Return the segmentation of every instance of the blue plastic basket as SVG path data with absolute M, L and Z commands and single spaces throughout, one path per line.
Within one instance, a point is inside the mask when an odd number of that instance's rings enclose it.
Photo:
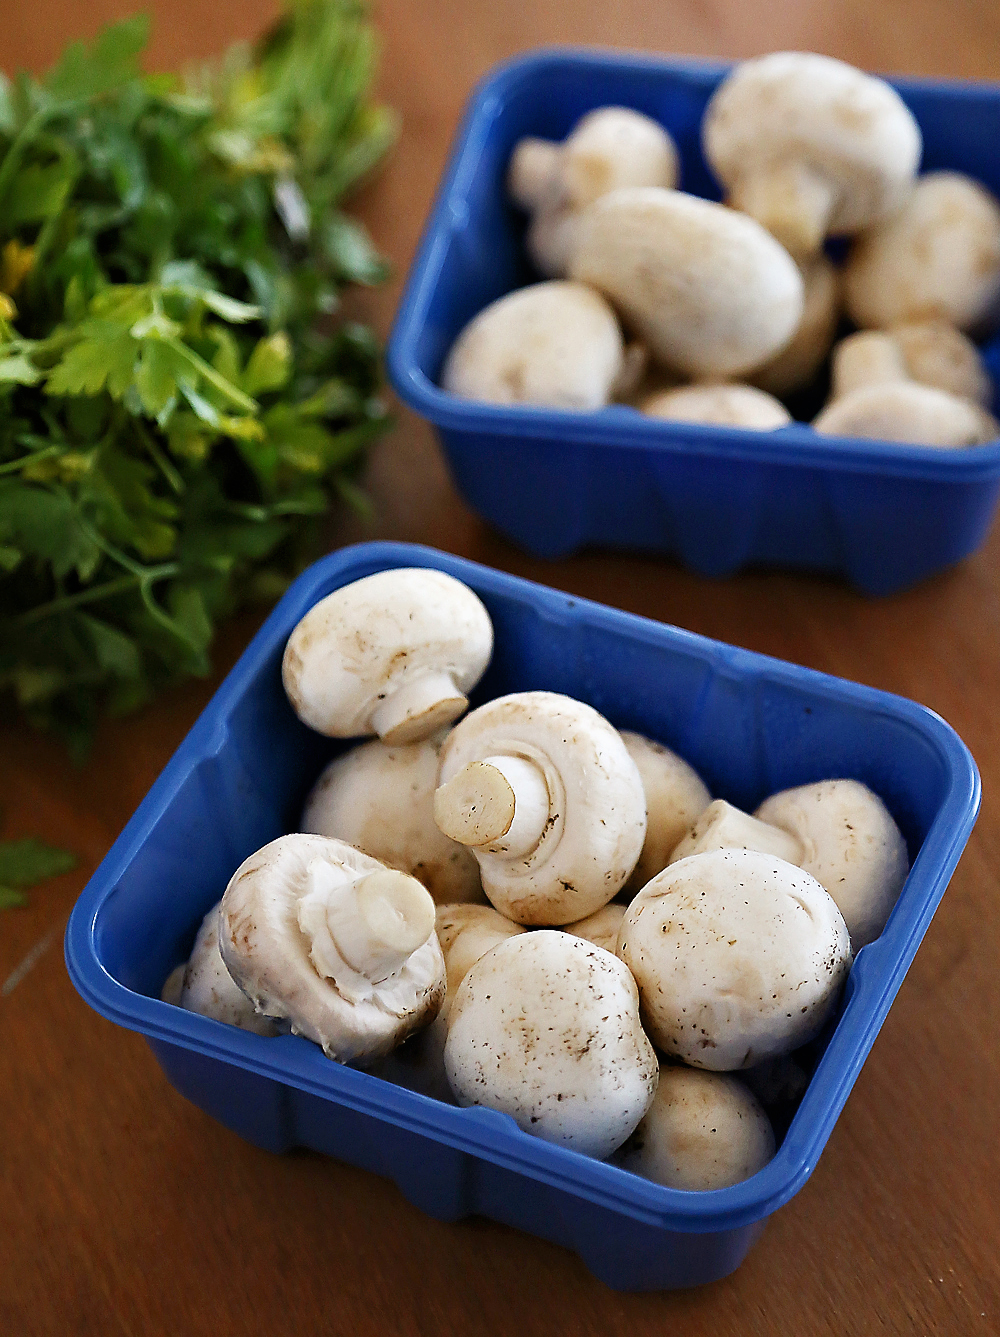
M 451 397 L 436 386 L 444 356 L 471 316 L 506 292 L 536 280 L 522 247 L 526 219 L 507 200 L 503 181 L 513 145 L 526 134 L 562 140 L 583 113 L 607 103 L 632 107 L 662 122 L 678 142 L 685 190 L 717 200 L 719 192 L 700 153 L 699 128 L 705 104 L 729 66 L 683 59 L 557 50 L 531 54 L 499 67 L 473 95 L 404 293 L 387 350 L 390 379 L 402 399 L 436 426 L 458 487 L 475 510 L 515 542 L 541 557 L 562 557 L 587 544 L 671 553 L 696 572 L 721 576 L 756 562 L 842 574 L 866 594 L 885 594 L 908 586 L 975 551 L 987 534 L 1000 491 L 1000 443 L 956 451 L 819 435 L 801 423 L 767 433 L 658 421 L 622 405 L 591 413 L 486 405 Z M 1000 85 L 894 79 L 924 132 L 923 171 L 946 167 L 969 173 L 1000 195 Z M 995 382 L 1000 371 L 1000 343 L 984 349 Z
M 980 790 L 976 766 L 962 742 L 938 716 L 912 702 L 571 597 L 429 549 L 395 544 L 371 544 L 343 550 L 306 571 L 282 600 L 209 704 L 91 880 L 74 909 L 65 938 L 69 973 L 84 998 L 104 1016 L 145 1035 L 177 1090 L 245 1138 L 274 1152 L 303 1145 L 392 1178 L 410 1201 L 441 1220 L 477 1213 L 575 1249 L 593 1273 L 618 1289 L 657 1289 L 697 1284 L 724 1276 L 738 1265 L 768 1216 L 801 1188 L 815 1164 L 963 850 L 977 813 Z M 809 1086 L 773 1161 L 753 1178 L 731 1188 L 698 1194 L 668 1189 L 523 1133 L 507 1115 L 480 1109 L 460 1109 L 330 1061 L 312 1043 L 292 1035 L 266 1039 L 163 1003 L 158 996 L 166 975 L 189 954 L 198 925 L 241 861 L 260 845 L 296 827 L 303 797 L 337 745 L 300 725 L 283 694 L 279 668 L 286 637 L 304 613 L 331 590 L 375 571 L 400 565 L 434 566 L 475 588 L 495 621 L 496 651 L 476 700 L 515 690 L 544 688 L 583 698 L 617 724 L 659 738 L 691 761 L 715 794 L 749 809 L 776 789 L 826 777 L 855 776 L 882 795 L 906 836 L 914 866 L 882 937 L 858 954 L 837 1022 L 830 1027 Z

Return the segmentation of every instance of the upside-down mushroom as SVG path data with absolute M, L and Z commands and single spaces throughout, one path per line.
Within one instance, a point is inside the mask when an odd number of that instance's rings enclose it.
M 342 738 L 377 735 L 388 744 L 415 743 L 454 721 L 468 706 L 466 694 L 482 676 L 493 650 L 492 624 L 485 607 L 473 591 L 454 577 L 432 569 L 401 568 L 381 571 L 345 585 L 319 601 L 295 626 L 285 647 L 281 676 L 291 704 L 304 723 L 321 733 Z
M 573 923 L 607 904 L 624 884 L 639 858 L 646 830 L 646 806 L 641 777 L 618 732 L 592 707 L 561 694 L 536 691 L 503 696 L 474 710 L 450 733 L 442 749 L 440 787 L 435 796 L 434 819 L 445 834 L 471 848 L 479 861 L 484 890 L 491 903 L 511 920 L 532 926 Z
M 338 840 L 302 833 L 279 837 L 249 857 L 235 872 L 223 897 L 219 914 L 219 945 L 227 970 L 261 1015 L 287 1020 L 292 1031 L 316 1042 L 334 1061 L 364 1065 L 378 1059 L 432 1020 L 444 999 L 446 985 L 444 961 L 435 933 L 435 908 L 428 891 L 415 879 L 384 865 Z

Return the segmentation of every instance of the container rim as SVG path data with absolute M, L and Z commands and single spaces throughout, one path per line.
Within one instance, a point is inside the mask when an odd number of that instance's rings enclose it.
M 625 405 L 612 405 L 591 413 L 520 405 L 508 407 L 463 400 L 440 389 L 421 368 L 416 350 L 445 263 L 448 237 L 464 228 L 469 215 L 468 192 L 483 144 L 513 90 L 545 73 L 567 69 L 617 69 L 701 75 L 707 84 L 715 81 L 736 62 L 589 47 L 552 45 L 518 55 L 495 66 L 472 88 L 401 296 L 386 348 L 386 368 L 392 387 L 403 402 L 440 429 L 531 441 L 555 438 L 579 444 L 833 470 L 840 472 L 967 483 L 1000 479 L 1000 440 L 982 446 L 945 448 L 818 434 L 803 422 L 768 432 L 655 420 Z M 885 75 L 900 92 L 947 89 L 956 98 L 976 98 L 986 89 L 1000 90 L 1000 82 Z
M 315 563 L 294 582 L 237 661 L 89 881 L 75 905 L 65 935 L 65 959 L 72 982 L 90 1007 L 123 1027 L 224 1062 L 417 1133 L 653 1226 L 692 1233 L 731 1229 L 760 1221 L 795 1195 L 810 1176 L 952 874 L 979 812 L 980 776 L 966 745 L 939 715 L 916 702 L 574 596 L 424 546 L 376 542 L 347 547 Z M 510 596 L 512 590 L 542 609 L 582 612 L 591 622 L 647 643 L 685 649 L 724 673 L 746 673 L 800 690 L 804 686 L 904 724 L 933 747 L 948 777 L 946 796 L 927 833 L 893 915 L 880 938 L 860 951 L 852 971 L 853 985 L 844 1010 L 774 1160 L 753 1177 L 729 1188 L 694 1193 L 668 1188 L 523 1133 L 508 1115 L 486 1109 L 453 1107 L 360 1070 L 332 1063 L 309 1041 L 290 1035 L 269 1039 L 238 1030 L 128 989 L 110 974 L 101 959 L 96 935 L 99 913 L 190 770 L 226 743 L 228 713 L 240 702 L 264 655 L 285 639 L 304 612 L 330 589 L 389 566 L 425 566 L 445 571 L 480 591 Z M 848 1015 L 868 1014 L 864 1026 L 852 1029 L 843 1022 Z

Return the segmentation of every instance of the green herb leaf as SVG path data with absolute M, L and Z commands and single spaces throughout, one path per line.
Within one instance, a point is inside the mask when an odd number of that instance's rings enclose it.
M 0 883 L 5 889 L 30 887 L 47 879 L 68 871 L 76 866 L 77 860 L 73 854 L 33 838 L 0 841 Z

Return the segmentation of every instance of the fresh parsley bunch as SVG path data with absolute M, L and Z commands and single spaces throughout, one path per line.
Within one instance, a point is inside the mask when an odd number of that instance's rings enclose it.
M 245 598 L 273 598 L 313 552 L 320 519 L 335 495 L 359 500 L 350 476 L 362 450 L 387 424 L 379 387 L 379 349 L 369 329 L 336 319 L 343 285 L 379 282 L 386 271 L 363 229 L 339 211 L 345 192 L 378 161 L 396 133 L 392 114 L 367 100 L 375 56 L 372 32 L 355 0 L 291 0 L 284 20 L 255 48 L 235 47 L 218 64 L 185 77 L 143 76 L 137 63 L 148 29 L 141 15 L 108 29 L 88 48 L 75 43 L 43 79 L 0 77 L 0 682 L 35 723 L 62 731 L 77 751 L 84 749 L 100 709 L 132 710 L 170 679 L 207 672 L 214 624 Z

